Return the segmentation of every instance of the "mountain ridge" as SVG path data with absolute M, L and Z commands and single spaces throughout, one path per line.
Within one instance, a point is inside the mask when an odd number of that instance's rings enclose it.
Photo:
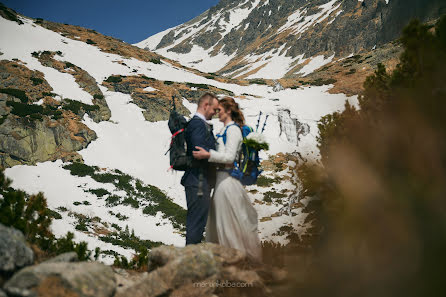
M 436 0 L 421 1 L 417 0 L 404 1 L 398 0 L 366 0 L 362 1 L 352 0 L 285 1 L 281 0 L 248 0 L 244 1 L 221 1 L 215 6 L 186 23 L 166 30 L 135 44 L 140 47 L 148 49 L 178 61 L 184 65 L 208 72 L 214 72 L 231 78 L 267 78 L 271 79 L 301 77 L 331 61 L 370 50 L 392 41 L 398 37 L 403 26 L 412 18 L 417 17 L 424 21 L 434 19 L 446 11 L 446 6 L 442 1 Z

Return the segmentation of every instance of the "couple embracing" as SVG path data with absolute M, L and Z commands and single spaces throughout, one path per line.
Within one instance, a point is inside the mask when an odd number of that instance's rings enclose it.
M 254 261 L 261 261 L 261 247 L 258 232 L 257 212 L 252 205 L 245 189 L 237 178 L 230 176 L 229 171 L 240 155 L 243 139 L 241 129 L 245 121 L 243 114 L 238 105 L 233 98 L 228 97 L 218 100 L 214 95 L 207 93 L 199 99 L 197 111 L 189 123 L 185 135 L 187 146 L 187 155 L 194 157 L 194 166 L 186 171 L 180 183 L 185 187 L 187 204 L 186 237 L 186 245 L 200 243 L 203 237 L 203 231 L 205 230 L 205 241 L 210 242 L 237 249 L 243 252 Z M 207 123 L 216 113 L 225 126 L 215 140 L 211 125 Z M 215 189 L 211 197 L 211 188 Z

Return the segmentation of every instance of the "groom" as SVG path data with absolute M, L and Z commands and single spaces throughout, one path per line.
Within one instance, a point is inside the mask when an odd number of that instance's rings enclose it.
M 186 245 L 200 243 L 202 239 L 207 220 L 210 200 L 210 194 L 214 181 L 212 177 L 213 173 L 207 160 L 198 160 L 194 159 L 192 168 L 186 170 L 181 180 L 181 184 L 185 187 L 187 206 L 186 231 Z M 185 134 L 187 145 L 187 155 L 192 158 L 192 152 L 196 146 L 200 146 L 206 150 L 215 149 L 215 140 L 212 129 L 212 126 L 207 123 L 216 113 L 218 109 L 218 101 L 215 95 L 206 92 L 199 100 L 197 110 L 194 116 L 190 121 L 187 127 Z

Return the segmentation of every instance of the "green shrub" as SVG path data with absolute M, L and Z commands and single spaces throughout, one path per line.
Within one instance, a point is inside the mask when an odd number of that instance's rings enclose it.
M 210 79 L 215 79 L 215 76 L 211 75 L 206 75 L 205 78 Z
M 57 120 L 63 117 L 62 114 L 62 112 L 58 110 L 57 110 L 52 113 L 53 119 Z
M 94 40 L 88 39 L 87 39 L 86 43 L 92 45 L 96 44 L 96 42 L 92 41 Z
M 345 74 L 350 75 L 356 73 L 356 69 L 352 68 Z
M 100 174 L 93 174 L 92 177 L 95 180 L 102 183 L 113 183 L 118 189 L 125 190 L 130 193 L 133 189 L 133 186 L 129 183 L 132 179 L 132 177 L 126 174 L 117 174 L 107 173 L 104 173 Z
M 192 87 L 194 87 L 204 89 L 209 89 L 209 86 L 205 84 L 199 84 L 191 83 L 187 83 L 187 86 Z
M 57 220 L 62 219 L 62 217 L 58 212 L 51 210 L 49 210 L 49 215 L 50 217 L 55 219 Z
M 60 238 L 55 240 L 49 250 L 54 254 L 58 254 L 70 252 L 75 251 L 80 261 L 85 261 L 90 259 L 92 252 L 88 250 L 88 247 L 86 242 L 75 243 L 73 240 L 75 235 L 71 232 L 68 232 L 65 237 Z
M 284 170 L 284 164 L 281 162 L 277 162 L 273 163 L 275 167 L 274 171 L 277 172 Z
M 98 197 L 102 197 L 108 194 L 111 194 L 108 190 L 101 188 L 97 189 L 90 189 L 87 191 L 94 194 Z
M 156 80 L 153 78 L 148 77 L 144 75 L 142 75 L 141 78 L 152 81 Z
M 118 205 L 121 198 L 121 197 L 116 195 L 113 195 L 109 196 L 106 200 L 106 205 L 109 206 L 114 206 Z
M 310 85 L 319 86 L 331 84 L 333 84 L 337 82 L 337 80 L 332 78 L 329 78 L 325 80 L 321 78 L 319 78 L 317 79 L 309 82 Z
M 96 99 L 104 99 L 104 96 L 101 94 L 94 94 L 93 98 Z
M 139 204 L 138 200 L 135 199 L 130 197 L 126 197 L 122 202 L 123 205 L 129 205 L 133 208 L 139 208 Z
M 33 85 L 38 85 L 43 83 L 43 79 L 39 78 L 31 77 L 30 80 L 32 81 Z
M 132 269 L 136 270 L 145 271 L 147 270 L 147 264 L 149 260 L 148 253 L 148 249 L 144 248 L 143 248 L 137 252 L 130 261 L 125 257 L 117 254 L 114 254 L 115 258 L 113 266 L 124 269 Z
M 44 109 L 41 105 L 30 104 L 26 104 L 18 102 L 11 101 L 7 101 L 5 105 L 12 107 L 11 113 L 21 117 L 30 116 L 28 115 L 42 114 Z
M 122 81 L 122 77 L 120 76 L 110 76 L 105 80 L 103 81 L 107 82 L 112 83 L 117 83 Z
M 69 62 L 65 62 L 64 68 L 66 69 L 67 68 L 74 68 L 75 66 L 75 65 Z
M 26 103 L 30 100 L 29 99 L 26 94 L 25 91 L 17 89 L 11 88 L 0 88 L 0 93 L 8 94 L 21 100 L 22 103 Z
M 50 229 L 51 222 L 53 217 L 57 217 L 54 212 L 47 208 L 47 201 L 42 192 L 37 193 L 39 194 L 29 196 L 25 192 L 16 190 L 10 187 L 11 181 L 5 177 L 2 169 L 0 172 L 0 194 L 4 197 L 0 201 L 0 223 L 13 227 L 23 232 L 28 242 L 35 244 L 41 249 L 52 256 L 62 253 L 73 251 L 77 253 L 80 260 L 88 260 L 92 252 L 88 251 L 86 242 L 77 243 L 73 242 L 74 235 L 69 233 L 64 237 L 56 239 Z
M 232 91 L 224 89 L 221 89 L 219 90 L 225 92 L 231 96 L 234 96 L 234 93 Z
M 79 223 L 75 226 L 76 231 L 77 230 L 82 231 L 88 231 L 87 224 L 86 226 L 85 222 L 81 222 Z
M 112 223 L 111 226 L 117 230 L 120 231 L 123 229 L 118 225 L 114 223 Z
M 79 115 L 80 111 L 87 112 L 92 111 L 99 110 L 99 106 L 97 105 L 91 105 L 83 103 L 79 101 L 68 99 L 64 99 L 64 103 L 63 108 L 66 110 L 70 110 L 74 113 Z
M 248 81 L 250 85 L 251 84 L 256 84 L 265 85 L 267 84 L 265 80 L 261 79 L 253 79 Z
M 161 242 L 156 242 L 149 240 L 143 240 L 139 238 L 132 233 L 128 232 L 128 225 L 125 231 L 116 232 L 112 232 L 106 235 L 98 237 L 100 240 L 115 245 L 120 246 L 124 248 L 130 248 L 136 251 L 143 249 L 150 249 L 161 245 Z
M 42 120 L 43 118 L 41 114 L 33 113 L 34 114 L 30 114 L 29 117 L 30 119 L 35 120 Z
M 129 219 L 129 217 L 125 215 L 123 215 L 120 213 L 116 213 L 115 216 L 121 221 L 125 221 Z
M 156 64 L 161 64 L 161 61 L 159 57 L 157 58 L 152 58 L 151 57 L 150 62 Z
M 73 162 L 73 163 L 63 166 L 63 168 L 69 170 L 71 175 L 83 177 L 88 175 L 91 176 L 97 169 L 98 171 L 98 167 L 94 166 L 90 166 L 82 163 L 77 162 Z
M 280 178 L 270 178 L 263 175 L 259 175 L 258 179 L 256 184 L 261 187 L 270 187 L 275 183 L 276 183 L 280 182 Z
M 164 81 L 164 84 L 167 85 L 171 85 L 175 82 L 171 81 Z
M 154 205 L 150 205 L 146 206 L 143 210 L 143 213 L 151 216 L 155 216 L 157 212 L 158 212 L 157 207 L 153 206 Z
M 273 191 L 267 191 L 269 192 L 264 193 L 264 198 L 263 200 L 267 202 L 272 202 L 272 199 L 278 199 L 287 197 L 287 195 L 282 193 L 280 193 Z
M 168 199 L 165 199 L 160 201 L 158 205 L 158 209 L 163 212 L 163 217 L 171 219 L 179 225 L 185 225 L 186 223 L 186 218 L 187 212 L 185 209 Z
M 49 92 L 43 92 L 42 95 L 44 96 L 48 96 L 53 97 L 57 96 L 57 94 Z
M 98 261 L 99 257 L 101 253 L 101 249 L 98 247 L 95 248 L 94 259 L 96 261 Z
M 118 175 L 110 173 L 97 173 L 91 175 L 94 180 L 101 183 L 115 183 L 118 177 Z

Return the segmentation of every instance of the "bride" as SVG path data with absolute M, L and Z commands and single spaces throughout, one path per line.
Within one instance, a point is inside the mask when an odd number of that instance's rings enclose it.
M 206 241 L 237 249 L 245 252 L 248 257 L 255 261 L 261 261 L 262 257 L 260 241 L 258 234 L 258 226 L 257 213 L 251 203 L 246 191 L 238 179 L 231 176 L 229 172 L 241 152 L 242 140 L 242 135 L 240 127 L 244 126 L 244 116 L 238 105 L 233 98 L 225 97 L 219 101 L 219 119 L 225 125 L 221 131 L 217 136 L 217 150 L 210 150 L 209 152 L 200 147 L 196 147 L 197 150 L 192 153 L 195 159 L 209 159 L 209 162 L 218 163 L 216 184 L 210 207 L 206 228 Z

